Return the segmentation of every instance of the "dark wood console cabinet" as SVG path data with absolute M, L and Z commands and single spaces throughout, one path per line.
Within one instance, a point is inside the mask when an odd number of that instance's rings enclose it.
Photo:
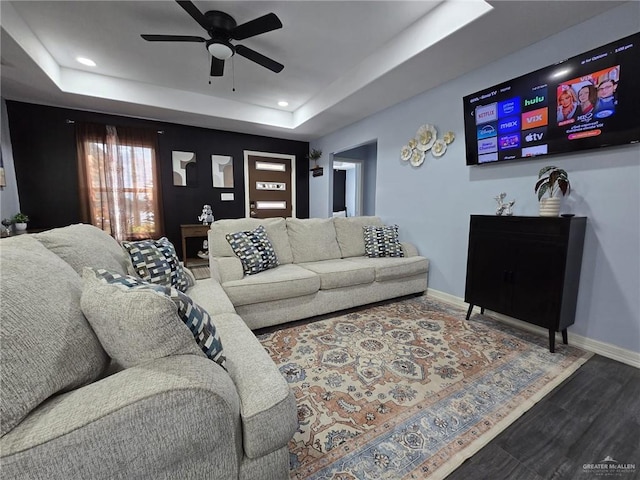
M 483 313 L 485 308 L 548 329 L 550 352 L 555 351 L 555 331 L 562 331 L 563 343 L 567 343 L 567 327 L 574 322 L 587 217 L 531 217 L 471 215 L 470 225 L 465 298 L 465 302 L 470 303 L 467 315 L 468 320 L 474 305 L 480 306 Z

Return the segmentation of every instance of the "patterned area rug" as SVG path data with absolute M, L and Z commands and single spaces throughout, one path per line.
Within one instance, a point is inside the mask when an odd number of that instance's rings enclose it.
M 325 317 L 266 333 L 258 333 L 258 338 L 277 364 L 295 393 L 298 406 L 299 429 L 290 443 L 291 479 L 357 480 L 374 479 L 440 479 L 445 477 L 565 379 L 592 355 L 561 343 L 553 355 L 548 351 L 547 338 L 521 331 L 479 314 L 465 322 L 463 311 L 420 296 L 395 302 L 376 305 L 337 316 Z

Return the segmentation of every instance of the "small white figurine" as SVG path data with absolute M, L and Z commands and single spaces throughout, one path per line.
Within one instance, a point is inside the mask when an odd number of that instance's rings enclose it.
M 506 193 L 502 191 L 498 196 L 494 197 L 498 205 L 496 211 L 496 215 L 499 216 L 505 215 L 506 216 L 513 216 L 513 205 L 515 204 L 515 200 L 512 200 L 504 204 L 504 200 L 506 197 Z
M 507 193 L 503 192 L 498 195 L 498 196 L 494 197 L 498 205 L 496 209 L 496 215 L 499 216 L 503 215 L 504 211 L 506 207 L 503 202 L 504 198 L 505 198 Z
M 197 256 L 202 259 L 208 259 L 209 252 L 208 251 L 208 240 L 204 240 L 203 243 L 202 248 L 203 249 L 198 251 Z
M 504 215 L 507 216 L 512 216 L 513 214 L 513 205 L 515 204 L 515 200 L 510 200 L 505 206 Z
M 203 225 L 208 225 L 214 221 L 214 217 L 212 213 L 212 209 L 210 205 L 206 204 L 203 207 L 201 215 L 197 217 L 199 221 L 201 221 Z

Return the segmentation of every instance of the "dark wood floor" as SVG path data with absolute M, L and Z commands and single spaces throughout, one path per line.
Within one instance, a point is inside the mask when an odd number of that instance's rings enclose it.
M 596 355 L 570 377 L 480 451 L 448 476 L 446 480 L 601 480 L 625 480 L 640 479 L 640 370 L 630 366 Z M 597 464 L 608 456 L 622 464 L 636 464 L 635 471 L 599 473 L 584 468 L 584 464 Z

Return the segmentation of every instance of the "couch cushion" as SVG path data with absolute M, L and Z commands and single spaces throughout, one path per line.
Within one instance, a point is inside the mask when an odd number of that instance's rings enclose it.
M 404 278 L 428 272 L 428 261 L 425 257 L 419 256 L 412 257 L 386 257 L 382 258 L 354 257 L 348 259 L 348 261 L 363 265 L 369 266 L 375 268 L 376 281 L 384 281 Z
M 36 240 L 33 235 L 22 235 L 11 238 L 3 239 L 0 244 L 0 262 L 2 270 L 0 277 L 0 297 L 2 308 L 2 320 L 0 324 L 0 417 L 0 436 L 12 429 L 32 410 L 50 396 L 58 392 L 72 389 L 94 380 L 99 377 L 108 364 L 108 357 L 81 311 L 80 304 L 82 282 L 71 266 Z
M 338 217 L 334 219 L 334 223 L 336 232 L 336 236 L 341 252 L 341 256 L 344 258 L 348 257 L 365 256 L 365 245 L 363 235 L 363 227 L 367 225 L 384 226 L 382 221 L 379 217 L 373 216 L 358 216 L 344 218 Z
M 35 234 L 33 236 L 72 267 L 80 277 L 84 267 L 104 268 L 122 274 L 126 274 L 129 263 L 129 259 L 126 253 L 115 239 L 99 228 L 88 224 L 77 224 L 58 228 Z
M 288 237 L 287 232 L 285 219 L 281 217 L 276 218 L 256 219 L 252 218 L 232 219 L 224 219 L 218 220 L 211 224 L 209 232 L 209 247 L 210 255 L 217 257 L 224 257 L 235 256 L 233 251 L 225 238 L 226 234 L 254 229 L 260 225 L 264 225 L 268 237 L 275 251 L 279 264 L 285 264 L 292 263 L 293 259 Z
M 186 324 L 177 317 L 175 303 L 166 297 L 162 297 L 152 290 L 147 289 L 143 290 L 124 289 L 119 286 L 101 282 L 94 270 L 86 268 L 83 277 L 84 283 L 81 304 L 83 312 L 98 336 L 102 345 L 112 358 L 125 368 L 163 357 L 182 354 L 205 355 L 196 344 Z
M 340 249 L 337 241 L 333 218 L 322 219 L 318 218 L 305 219 L 287 218 L 287 227 L 294 263 L 312 262 L 331 259 L 336 259 L 341 257 Z
M 268 269 L 278 266 L 278 260 L 273 247 L 267 236 L 264 225 L 260 225 L 252 231 L 242 231 L 229 234 L 225 236 L 235 254 L 241 261 L 243 265 L 243 270 L 245 274 L 255 274 Z
M 84 313 L 110 356 L 125 368 L 166 356 L 184 354 L 204 354 L 212 360 L 224 367 L 225 363 L 222 343 L 209 314 L 186 295 L 172 287 L 148 283 L 131 276 L 124 276 L 101 269 L 95 270 L 86 267 L 83 274 L 84 286 L 81 305 Z
M 305 263 L 299 265 L 314 272 L 320 276 L 320 290 L 326 290 L 350 286 L 370 283 L 375 280 L 375 273 L 374 268 L 370 266 L 357 264 L 340 259 L 335 260 L 326 260 L 317 262 Z
M 123 248 L 128 252 L 135 275 L 148 282 L 165 286 L 173 287 L 182 292 L 186 291 L 192 285 L 190 277 L 185 273 L 176 253 L 174 246 L 165 236 L 157 240 L 149 239 L 122 243 Z
M 240 280 L 228 281 L 222 285 L 229 298 L 235 306 L 278 300 L 312 294 L 318 291 L 320 287 L 320 277 L 309 270 L 293 264 L 288 264 L 253 275 L 247 276 Z
M 388 226 L 374 226 L 368 225 L 363 227 L 363 231 L 366 255 L 371 258 L 384 257 L 403 257 L 404 253 L 401 245 L 398 239 L 398 225 Z

